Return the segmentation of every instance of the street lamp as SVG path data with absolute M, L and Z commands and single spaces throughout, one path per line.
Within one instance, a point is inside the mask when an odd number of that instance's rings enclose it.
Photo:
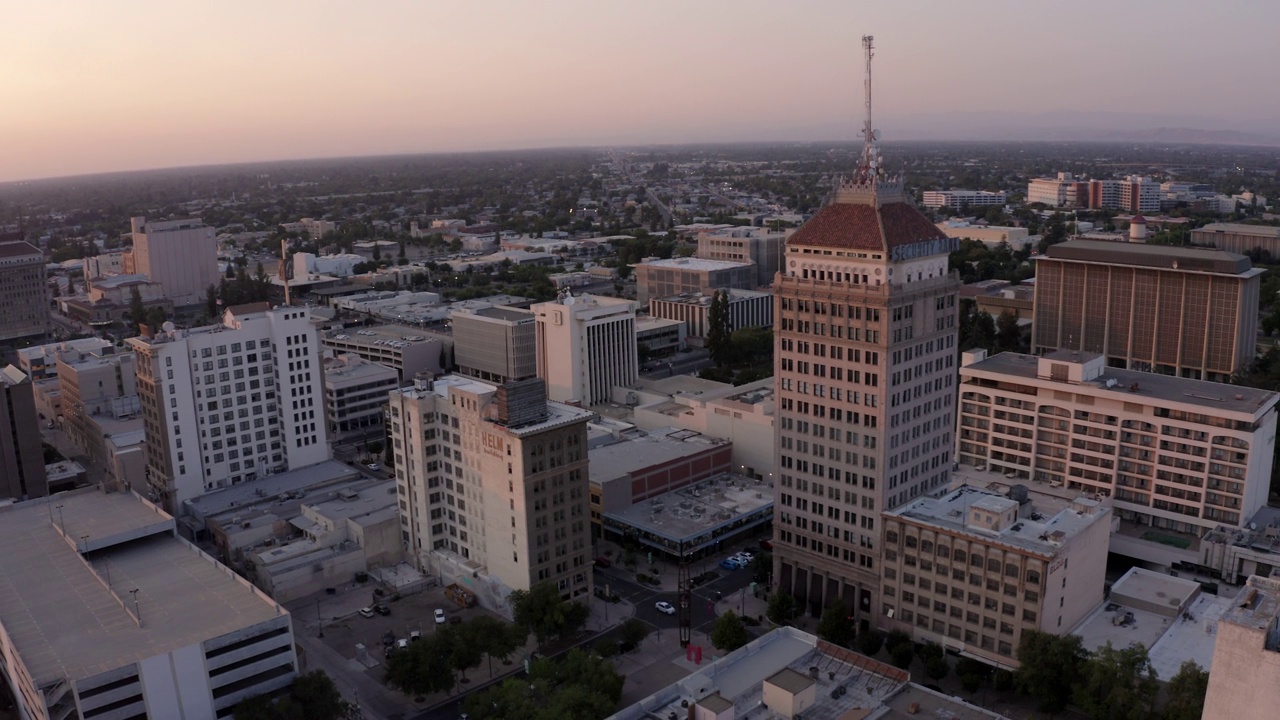
M 142 627 L 142 622 L 138 602 L 137 593 L 140 591 L 136 588 L 129 591 L 132 597 L 135 609 L 135 617 L 139 627 Z

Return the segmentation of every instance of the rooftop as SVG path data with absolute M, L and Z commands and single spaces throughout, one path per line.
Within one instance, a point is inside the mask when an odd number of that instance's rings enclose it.
M 886 515 L 942 528 L 987 542 L 997 540 L 1001 543 L 1046 556 L 1052 556 L 1073 537 L 1104 516 L 1109 508 L 1091 498 L 1080 497 L 1063 506 L 1041 497 L 1022 504 L 1012 525 L 999 531 L 976 526 L 968 522 L 970 508 L 975 507 L 994 513 L 1004 512 L 1019 503 L 992 490 L 965 485 L 954 489 L 941 498 L 922 497 L 896 510 L 888 511 Z
M 439 339 L 439 336 L 416 327 L 405 325 L 388 324 L 376 326 L 355 328 L 326 332 L 322 338 L 322 342 L 340 341 L 352 345 L 370 345 L 396 347 L 403 347 L 407 345 L 434 341 Z
M 664 297 L 654 298 L 664 302 L 692 305 L 702 305 L 709 306 L 713 298 L 711 293 L 696 292 Z M 760 290 L 728 289 L 728 294 L 731 303 L 737 301 L 765 297 L 772 297 L 772 292 Z
M 1228 611 L 1223 614 L 1221 621 L 1268 632 L 1267 648 L 1273 650 L 1280 649 L 1277 645 L 1277 619 L 1280 615 L 1280 579 L 1251 576 L 1236 598 L 1234 598 Z
M 112 288 L 149 283 L 150 279 L 145 275 L 141 274 L 117 274 L 95 278 L 90 281 L 93 287 L 97 289 Z
M 1280 227 L 1274 226 L 1257 225 L 1238 223 L 1212 223 L 1192 231 L 1203 233 L 1224 233 L 1245 234 L 1280 239 Z
M 727 444 L 727 441 L 711 438 L 692 431 L 673 428 L 664 428 L 589 450 L 590 482 L 600 484 L 622 479 L 629 482 L 629 475 L 637 471 L 703 453 L 712 448 Z
M 787 240 L 787 246 L 807 246 L 887 252 L 897 247 L 935 239 L 945 239 L 946 235 L 913 206 L 900 202 L 890 202 L 877 207 L 869 204 L 835 203 L 826 205 Z
M 740 268 L 754 267 L 754 263 L 688 257 L 686 258 L 648 259 L 634 265 L 633 267 L 677 268 L 696 271 L 715 271 Z
M 461 315 L 476 316 L 514 323 L 525 322 L 533 322 L 535 318 L 532 312 L 528 310 L 497 305 L 469 306 L 465 304 L 457 304 L 452 310 L 452 316 Z
M 640 531 L 641 539 L 672 547 L 679 542 L 692 543 L 691 549 L 714 542 L 710 530 L 740 522 L 745 518 L 761 522 L 771 519 L 774 500 L 774 490 L 771 484 L 763 480 L 730 473 L 725 473 L 686 487 L 637 503 L 622 511 L 604 513 L 605 525 L 622 528 L 630 528 Z
M 1210 248 L 1186 247 L 1075 238 L 1050 247 L 1039 259 L 1048 259 L 1099 263 L 1109 265 L 1121 265 L 1206 273 L 1235 275 L 1250 277 L 1266 272 L 1260 268 L 1253 268 L 1248 257 L 1234 253 Z
M 548 415 L 540 421 L 515 427 L 504 426 L 494 423 L 493 428 L 521 438 L 560 426 L 579 421 L 586 421 L 596 416 L 594 412 L 548 399 L 546 403 Z M 497 392 L 498 387 L 492 384 L 464 376 L 451 374 L 433 380 L 428 388 L 413 386 L 396 391 L 409 398 L 420 398 L 433 394 L 448 400 L 450 391 L 455 390 L 471 393 L 481 396 L 492 395 Z
M 187 502 L 187 507 L 200 519 L 214 516 L 285 495 L 343 481 L 362 478 L 359 472 L 337 461 L 327 461 L 310 466 L 291 470 L 202 495 Z
M 0 554 L 0 621 L 39 687 L 58 680 L 87 677 L 238 630 L 281 615 L 285 611 L 214 560 L 173 534 L 174 519 L 135 495 L 123 493 L 105 494 L 95 488 L 58 494 L 50 498 L 15 505 L 0 511 L 0 534 L 7 550 Z M 142 627 L 133 620 L 131 591 L 136 588 Z M 57 523 L 65 528 L 65 537 L 57 531 Z
M 43 259 L 43 253 L 36 247 L 24 241 L 0 243 L 0 258 L 11 258 L 28 256 L 32 256 L 39 259 Z
M 1004 352 L 963 367 L 961 371 L 962 377 L 971 373 L 983 373 L 1034 380 L 1053 386 L 1069 386 L 1077 393 L 1084 389 L 1095 397 L 1111 396 L 1117 401 L 1163 405 L 1190 405 L 1218 415 L 1230 413 L 1247 416 L 1251 419 L 1261 417 L 1275 406 L 1280 395 L 1274 392 L 1242 386 L 1224 384 L 1152 373 L 1105 367 L 1098 377 L 1079 383 L 1052 380 L 1039 376 L 1040 357 L 1018 353 Z M 1057 351 L 1044 357 L 1062 362 L 1086 362 L 1096 359 L 1097 354 Z

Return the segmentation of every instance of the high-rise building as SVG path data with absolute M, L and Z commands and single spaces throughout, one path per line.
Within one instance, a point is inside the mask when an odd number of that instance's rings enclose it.
M 414 386 L 390 392 L 390 420 L 404 541 L 419 568 L 450 582 L 463 578 L 484 606 L 509 614 L 506 598 L 510 590 L 527 589 L 537 582 L 553 582 L 565 598 L 585 597 L 591 590 L 591 561 L 587 425 L 594 413 L 546 399 L 543 382 L 536 378 L 500 386 L 454 375 L 431 381 L 419 378 Z
M 45 496 L 47 492 L 47 483 L 39 425 L 37 421 L 32 382 L 16 367 L 10 365 L 0 370 L 0 499 L 24 499 Z
M 696 254 L 698 258 L 745 263 L 754 263 L 756 271 L 755 286 L 766 287 L 772 284 L 774 277 L 781 267 L 785 239 L 793 233 L 794 229 L 777 229 L 769 227 L 731 227 L 720 228 L 699 234 Z
M 166 329 L 154 335 L 128 339 L 137 354 L 137 382 L 147 439 L 147 480 L 152 496 L 172 512 L 182 508 L 183 503 L 206 492 L 294 468 L 305 467 L 328 459 L 324 405 L 323 370 L 318 336 L 306 309 L 271 308 L 265 303 L 227 308 L 221 324 L 189 329 Z
M 638 357 L 634 303 L 629 300 L 589 295 L 576 296 L 567 293 L 556 301 L 534 304 L 531 309 L 536 319 L 537 375 L 545 381 L 547 396 L 556 401 L 588 406 L 610 401 L 614 387 L 634 385 L 638 379 Z
M 217 243 L 214 229 L 204 225 L 199 218 L 148 222 L 145 217 L 133 217 L 131 221 L 133 240 L 133 246 L 130 272 L 145 275 L 152 281 L 160 284 L 175 306 L 188 306 L 205 302 L 207 289 L 219 282 L 217 262 Z
M 0 243 L 0 303 L 5 309 L 0 315 L 0 343 L 23 338 L 40 337 L 47 335 L 50 329 L 49 296 L 46 282 L 45 257 L 39 249 L 23 241 Z
M 335 442 L 356 440 L 375 437 L 381 439 L 384 435 L 384 412 L 388 393 L 401 385 L 396 370 L 367 360 L 353 354 L 343 354 L 324 361 L 325 411 L 330 440 Z
M 537 375 L 537 348 L 535 315 L 531 311 L 519 308 L 487 305 L 489 306 L 457 308 L 450 313 L 454 343 L 454 359 L 460 373 L 482 380 L 499 384 L 511 381 L 526 379 Z
M 1280 702 L 1280 579 L 1253 575 L 1239 592 L 1231 607 L 1216 624 L 1217 635 L 1202 717 L 1207 720 L 1221 718 L 1236 720 L 1270 720 Z
M 787 240 L 784 268 L 775 283 L 778 479 L 774 547 L 775 581 L 812 612 L 838 601 L 863 620 L 878 616 L 880 513 L 946 486 L 951 468 L 958 276 L 948 269 L 948 257 L 960 241 L 947 237 L 907 200 L 900 178 L 885 173 L 868 111 L 867 141 L 855 175 L 838 183 L 831 201 Z M 867 37 L 868 87 L 871 39 Z
M 1258 316 L 1260 276 L 1264 273 L 1243 256 L 1218 250 L 1074 239 L 1053 246 L 1037 258 L 1032 347 L 1037 354 L 1058 348 L 1104 354 L 1110 366 L 1202 379 L 1224 381 L 1254 358 Z

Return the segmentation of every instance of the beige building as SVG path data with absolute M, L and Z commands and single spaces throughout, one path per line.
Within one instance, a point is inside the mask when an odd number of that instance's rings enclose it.
M 536 319 L 537 376 L 545 381 L 547 397 L 556 401 L 588 406 L 609 401 L 615 387 L 634 386 L 638 378 L 638 357 L 635 304 L 629 300 L 589 295 L 575 297 L 567 293 L 556 301 L 535 304 L 531 309 Z
M 1017 227 L 979 225 L 972 225 L 965 221 L 949 221 L 937 224 L 943 233 L 952 238 L 977 240 L 992 248 L 1006 242 L 1013 251 L 1024 249 L 1032 243 L 1027 228 Z
M 1075 178 L 1071 173 L 1057 173 L 1055 178 L 1036 178 L 1029 181 L 1026 198 L 1027 204 L 1040 203 L 1052 208 L 1065 207 L 1088 207 L 1089 195 L 1089 180 Z
M 753 263 L 756 268 L 755 287 L 767 287 L 772 285 L 774 277 L 781 268 L 784 248 L 786 239 L 795 232 L 794 228 L 776 229 L 765 227 L 728 227 L 711 229 L 698 234 L 696 257 L 705 259 L 729 261 L 741 263 Z
M 0 342 L 47 335 L 50 331 L 49 294 L 46 282 L 45 257 L 39 249 L 23 241 L 0 243 L 0 304 L 5 308 L 0 317 Z
M 356 355 L 344 354 L 324 361 L 325 411 L 331 442 L 339 442 L 371 437 L 382 438 L 384 425 L 383 419 L 388 393 L 400 385 L 396 371 L 388 367 L 367 361 Z
M 1217 635 L 1208 687 L 1202 717 L 1206 719 L 1229 718 L 1233 720 L 1271 720 L 1280 706 L 1280 579 L 1252 576 L 1239 592 L 1233 607 L 1217 622 Z
M 775 283 L 778 481 L 774 546 L 775 580 L 815 616 L 827 605 L 839 602 L 863 622 L 876 617 L 872 604 L 879 595 L 880 513 L 942 488 L 949 482 L 952 447 L 958 277 L 948 269 L 948 254 L 958 246 L 906 200 L 900 179 L 883 175 L 874 144 L 869 144 L 855 177 L 840 184 L 830 202 L 787 240 L 785 267 Z
M 281 228 L 287 232 L 306 233 L 311 239 L 318 240 L 337 230 L 337 222 L 308 218 L 303 218 L 295 222 L 281 224 Z
M 591 412 L 546 399 L 543 382 L 537 378 L 498 387 L 452 374 L 434 381 L 421 380 L 390 395 L 390 427 L 401 510 L 402 538 L 418 569 L 440 577 L 444 584 L 459 583 L 475 594 L 484 606 L 510 616 L 509 593 L 542 582 L 553 583 L 566 599 L 589 598 L 592 583 L 587 433 Z
M 41 437 L 37 421 L 32 381 L 15 366 L 9 365 L 0 369 L 0 500 L 11 499 L 20 500 L 45 496 L 48 492 Z
M 717 260 L 694 257 L 663 259 L 649 258 L 633 266 L 637 289 L 637 301 L 642 305 L 648 304 L 649 298 L 712 292 L 721 289 L 754 289 L 758 284 L 757 279 L 758 273 L 753 263 L 727 260 Z
M 1165 564 L 1164 545 L 1137 540 L 1148 527 L 1198 538 L 1219 525 L 1242 526 L 1266 501 L 1271 476 L 1278 393 L 1106 367 L 1102 355 L 1060 351 L 1041 357 L 1006 352 L 987 359 L 981 351 L 966 354 L 960 373 L 960 406 L 957 435 L 957 460 L 964 465 L 1014 478 L 1017 483 L 1032 481 L 1112 498 L 1116 515 L 1139 532 L 1116 537 L 1111 550 Z
M 1202 379 L 1224 381 L 1255 357 L 1261 268 L 1253 268 L 1247 257 L 1218 250 L 1075 239 L 1050 247 L 1046 254 L 1037 258 L 1032 352 L 1066 349 L 1104 354 L 1110 366 Z
M 1007 495 L 963 485 L 938 498 L 926 497 L 884 514 L 882 551 L 881 626 L 910 632 L 917 642 L 934 641 L 956 652 L 1008 667 L 1017 667 L 1016 651 L 1023 631 L 1034 630 L 1065 635 L 1103 602 L 1111 510 L 1107 503 L 1083 495 L 1069 501 L 1039 494 L 1032 500 L 1025 486 L 1013 486 Z
M 487 305 L 476 307 L 463 307 L 450 312 L 455 352 L 455 362 L 460 373 L 488 382 L 503 383 L 537 376 L 537 348 L 535 314 L 529 310 L 500 306 Z
M 709 317 L 713 294 L 709 292 L 658 298 L 652 296 L 649 301 L 649 311 L 652 316 L 684 322 L 686 337 L 700 344 L 704 343 L 710 331 Z M 773 295 L 764 291 L 732 289 L 727 291 L 729 296 L 728 310 L 730 331 L 752 327 L 771 327 L 773 323 Z
M 112 342 L 98 337 L 88 337 L 17 349 L 18 367 L 35 381 L 56 377 L 58 357 L 60 354 L 73 351 L 77 353 L 96 353 L 112 346 Z
M 1240 223 L 1212 223 L 1191 231 L 1191 242 L 1201 245 L 1209 245 L 1224 251 L 1242 254 L 1247 254 L 1259 248 L 1268 252 L 1272 258 L 1280 257 L 1280 227 L 1263 225 L 1252 225 Z
M 691 430 L 707 437 L 727 439 L 732 443 L 731 471 L 747 476 L 767 478 L 772 483 L 776 476 L 774 379 L 770 378 L 738 386 L 684 376 L 676 376 L 669 380 L 644 381 L 640 390 L 634 392 L 633 412 L 630 419 L 636 427 L 648 431 L 669 427 Z M 696 388 L 685 389 L 689 381 L 696 381 Z M 632 398 L 618 398 L 626 402 Z
M 448 365 L 449 354 L 454 342 L 446 336 L 410 326 L 390 324 L 327 331 L 320 338 L 321 345 L 335 354 L 352 354 L 396 370 L 400 382 L 410 382 L 418 372 L 441 373 Z
M 687 330 L 684 322 L 645 315 L 636 317 L 636 333 L 638 356 L 641 348 L 646 349 L 650 357 L 663 357 L 686 349 Z
M 63 353 L 58 360 L 58 378 L 61 389 L 63 428 L 70 440 L 87 456 L 94 467 L 106 467 L 107 455 L 104 438 L 98 419 L 126 420 L 139 417 L 141 409 L 136 377 L 135 357 L 133 352 L 115 352 L 109 347 L 95 353 Z
M 206 301 L 206 289 L 219 283 L 215 229 L 204 225 L 199 218 L 149 222 L 143 217 L 133 217 L 131 221 L 133 240 L 131 272 L 144 275 L 162 286 L 175 306 L 197 305 Z

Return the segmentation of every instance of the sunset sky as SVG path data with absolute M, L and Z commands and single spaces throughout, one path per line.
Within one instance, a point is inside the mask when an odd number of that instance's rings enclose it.
M 886 139 L 962 138 L 967 129 L 997 116 L 1012 126 L 1099 113 L 1129 113 L 1141 125 L 1279 133 L 1280 1 L 1200 3 L 1151 0 L 977 0 L 970 2 L 859 0 L 632 0 L 368 0 L 174 2 L 153 0 L 10 2 L 0 16 L 0 181 L 129 169 L 291 158 L 553 146 L 757 140 L 855 140 L 862 110 L 860 35 L 876 35 L 876 121 Z

